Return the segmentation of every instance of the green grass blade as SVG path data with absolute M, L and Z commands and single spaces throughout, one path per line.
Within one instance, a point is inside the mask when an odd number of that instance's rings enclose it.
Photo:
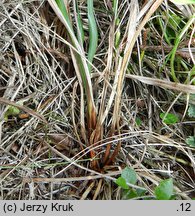
M 113 10 L 116 18 L 117 15 L 118 9 L 118 0 L 113 0 Z
M 174 65 L 175 61 L 175 57 L 177 50 L 177 49 L 182 38 L 186 32 L 189 28 L 191 24 L 195 21 L 195 15 L 191 17 L 184 27 L 179 35 L 176 39 L 175 45 L 174 46 L 171 52 L 172 55 L 171 56 L 170 62 L 171 70 L 171 75 L 174 81 L 177 82 L 178 80 L 175 73 Z
M 84 32 L 82 19 L 80 13 L 80 11 L 78 5 L 78 1 L 73 0 L 75 1 L 73 1 L 75 8 L 76 12 L 76 16 L 77 32 L 77 37 L 79 42 L 81 46 L 83 46 L 84 40 Z
M 85 58 L 85 54 L 73 30 L 73 28 L 70 17 L 63 0 L 58 0 L 54 1 L 52 0 L 48 0 L 49 3 L 61 21 L 65 26 L 71 42 L 71 45 L 76 49 L 72 49 L 73 58 L 75 58 L 74 64 L 76 73 L 77 73 L 77 76 L 81 78 L 82 82 L 82 86 L 84 89 L 86 97 L 87 106 L 88 118 L 89 124 L 91 128 L 94 127 L 96 120 L 96 109 L 93 96 L 93 92 L 90 74 L 88 66 L 87 59 Z
M 97 48 L 98 40 L 98 34 L 97 27 L 95 19 L 94 12 L 93 0 L 88 0 L 87 3 L 88 14 L 89 30 L 89 42 L 88 57 L 88 61 L 91 63 L 88 63 L 88 66 L 90 72 L 91 70 L 91 65 Z
M 59 8 L 62 13 L 68 24 L 71 29 L 72 30 L 73 30 L 71 22 L 69 16 L 68 12 L 64 3 L 64 1 L 60 0 L 56 0 L 56 2 Z

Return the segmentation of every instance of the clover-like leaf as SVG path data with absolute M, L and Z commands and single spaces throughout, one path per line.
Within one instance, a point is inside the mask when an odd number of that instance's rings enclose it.
M 128 167 L 126 167 L 122 172 L 121 177 L 126 180 L 127 183 L 135 184 L 137 180 L 137 176 L 135 171 L 132 169 Z
M 195 147 L 195 137 L 193 136 L 189 136 L 186 140 L 186 144 L 190 146 L 191 147 Z
M 178 122 L 179 120 L 178 116 L 175 115 L 171 113 L 160 113 L 160 118 L 162 119 L 164 123 L 172 125 L 170 124 L 174 124 Z
M 188 110 L 188 116 L 191 117 L 195 117 L 195 105 L 194 104 L 190 104 Z
M 119 177 L 116 181 L 115 183 L 119 186 L 123 188 L 124 189 L 129 189 L 129 186 L 127 184 L 125 179 L 121 177 Z
M 171 199 L 171 198 L 173 194 L 173 180 L 171 179 L 167 179 L 162 181 L 161 181 L 159 185 L 155 188 L 155 194 L 157 199 L 160 200 L 167 200 Z

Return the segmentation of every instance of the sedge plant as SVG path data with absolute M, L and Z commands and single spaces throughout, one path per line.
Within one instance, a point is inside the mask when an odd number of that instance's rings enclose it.
M 95 105 L 95 101 L 93 93 L 92 80 L 91 75 L 94 56 L 95 55 L 98 43 L 98 33 L 94 9 L 94 0 L 87 0 L 87 7 L 88 29 L 89 37 L 88 50 L 84 50 L 84 34 L 82 18 L 80 14 L 78 1 L 73 0 L 73 5 L 76 24 L 76 33 L 75 33 L 69 12 L 67 8 L 68 8 L 64 0 L 54 0 L 56 1 L 49 0 L 49 3 L 60 20 L 65 26 L 71 46 L 72 59 L 81 90 L 83 89 L 85 95 L 83 105 L 87 103 L 87 116 L 81 117 L 81 127 L 86 128 L 88 146 L 95 147 L 97 143 L 101 143 L 103 136 L 105 120 L 106 120 L 112 108 L 113 110 L 113 114 L 111 118 L 111 124 L 110 131 L 107 136 L 112 137 L 115 135 L 120 135 L 120 117 L 121 101 L 125 76 L 134 45 L 142 30 L 146 23 L 164 0 L 156 0 L 152 6 L 148 10 L 148 12 L 140 22 L 138 19 L 138 12 L 139 4 L 137 0 L 132 0 L 127 10 L 130 15 L 128 19 L 128 23 L 124 37 L 120 37 L 120 26 L 125 17 L 119 17 L 118 10 L 119 12 L 119 4 L 118 0 L 114 0 L 112 4 L 112 17 L 113 21 L 110 26 L 109 33 L 109 40 L 108 57 L 105 70 L 103 72 L 101 78 L 103 81 L 103 87 L 100 102 L 101 100 L 99 111 Z M 117 156 L 121 146 L 121 141 L 118 142 L 113 152 L 111 154 L 111 146 L 113 139 L 111 138 L 107 146 L 103 158 L 101 158 L 101 167 L 107 165 L 112 164 Z M 92 160 L 92 166 L 95 170 L 100 168 L 99 162 L 96 160 Z M 95 159 L 96 155 L 95 150 L 90 150 L 90 155 L 91 159 Z M 105 102 L 105 98 L 109 98 L 108 103 Z M 87 117 L 87 125 L 84 120 Z M 108 83 L 112 80 L 112 84 Z

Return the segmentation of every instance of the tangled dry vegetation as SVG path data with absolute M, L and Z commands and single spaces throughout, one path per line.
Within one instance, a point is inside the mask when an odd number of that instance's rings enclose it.
M 87 92 L 84 87 L 85 83 L 83 78 L 78 72 L 79 65 L 75 55 L 82 55 L 76 50 L 64 25 L 63 20 L 59 18 L 51 1 L 19 0 L 1 0 L 0 5 L 0 159 L 0 199 L 123 199 L 122 189 L 116 185 L 115 180 L 120 174 L 122 169 L 127 166 L 131 167 L 137 172 L 138 182 L 134 187 L 146 188 L 147 192 L 144 197 L 153 197 L 154 189 L 162 179 L 172 178 L 174 182 L 174 188 L 178 198 L 183 199 L 190 199 L 195 197 L 195 150 L 185 143 L 186 138 L 194 135 L 194 118 L 189 117 L 187 113 L 191 94 L 195 92 L 193 77 L 194 73 L 194 22 L 189 23 L 178 43 L 174 57 L 169 59 L 169 53 L 175 46 L 175 40 L 189 20 L 194 11 L 194 6 L 186 6 L 178 7 L 169 1 L 153 1 L 119 0 L 116 10 L 112 11 L 112 1 L 107 0 L 94 1 L 95 15 L 98 33 L 98 42 L 91 68 L 92 72 L 87 75 Z M 78 1 L 79 8 L 83 23 L 84 39 L 81 51 L 83 51 L 82 61 L 90 64 L 86 59 L 89 42 L 93 36 L 89 32 L 86 1 Z M 73 28 L 76 32 L 78 25 L 75 15 L 74 1 L 66 1 Z M 160 114 L 168 112 L 178 116 L 179 121 L 172 124 L 167 124 L 160 119 Z M 92 101 L 92 110 L 88 101 Z

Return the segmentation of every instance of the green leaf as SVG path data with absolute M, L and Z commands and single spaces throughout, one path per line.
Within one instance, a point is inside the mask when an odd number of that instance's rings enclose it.
M 194 104 L 190 104 L 188 110 L 188 116 L 191 117 L 195 117 L 195 105 Z
M 120 43 L 121 35 L 120 29 L 119 28 L 117 32 L 116 31 L 115 42 L 115 47 L 118 48 Z M 116 27 L 118 28 L 118 26 L 120 22 L 119 18 L 117 18 L 116 21 Z
M 129 190 L 124 190 L 123 197 L 123 199 L 128 200 L 126 199 L 131 199 L 137 197 L 138 197 L 138 196 L 137 192 L 133 189 L 127 189 Z
M 17 107 L 11 106 L 10 105 L 8 109 L 5 113 L 4 116 L 4 120 L 7 121 L 9 116 L 17 116 L 20 112 L 20 111 Z
M 17 115 L 21 112 L 20 111 L 17 107 L 11 106 L 7 109 L 9 110 L 7 111 L 9 114 L 10 115 L 16 116 Z
M 177 195 L 175 193 L 174 196 L 173 194 L 169 200 L 176 200 Z
M 147 190 L 145 189 L 138 189 L 140 188 L 136 189 L 137 195 L 138 196 L 140 197 L 145 195 L 145 194 Z
M 169 0 L 172 2 L 176 4 L 183 4 L 181 5 L 186 4 L 195 4 L 195 0 Z
M 72 1 L 75 3 L 75 7 L 77 16 L 76 15 L 77 23 L 76 21 L 77 27 L 77 37 L 79 42 L 81 46 L 83 46 L 84 40 L 84 32 L 82 19 L 78 4 L 78 1 Z
M 172 179 L 169 179 L 161 181 L 159 185 L 155 188 L 155 193 L 157 200 L 168 200 L 172 197 L 173 193 L 173 181 Z
M 190 146 L 191 147 L 195 147 L 195 137 L 193 136 L 189 136 L 186 140 L 186 144 Z
M 121 30 L 117 31 L 115 38 L 115 47 L 118 48 L 119 47 L 121 35 L 120 31 Z
M 88 15 L 89 31 L 89 41 L 88 58 L 89 62 L 92 63 L 94 56 L 95 55 L 98 43 L 98 33 L 97 26 L 94 13 L 94 9 L 93 0 L 87 0 L 87 7 Z M 88 64 L 89 70 L 91 73 L 91 66 L 92 65 Z
M 163 121 L 165 124 L 174 124 L 178 122 L 179 120 L 178 116 L 175 115 L 171 113 L 166 113 L 168 114 L 164 113 L 160 113 L 160 117 Z
M 56 2 L 59 8 L 67 22 L 67 23 L 71 29 L 73 32 L 73 30 L 70 18 L 67 10 L 65 5 L 64 1 L 60 0 L 56 0 Z
M 123 188 L 124 189 L 129 189 L 129 186 L 126 184 L 126 180 L 124 178 L 120 177 L 116 180 L 116 182 L 115 183 L 119 186 Z
M 121 177 L 128 183 L 135 184 L 137 180 L 136 172 L 132 169 L 128 167 L 126 167 L 122 172 Z
M 195 94 L 190 94 L 190 101 L 193 100 L 191 101 L 195 101 Z
M 135 120 L 137 126 L 140 126 L 142 123 L 142 121 L 138 116 Z

